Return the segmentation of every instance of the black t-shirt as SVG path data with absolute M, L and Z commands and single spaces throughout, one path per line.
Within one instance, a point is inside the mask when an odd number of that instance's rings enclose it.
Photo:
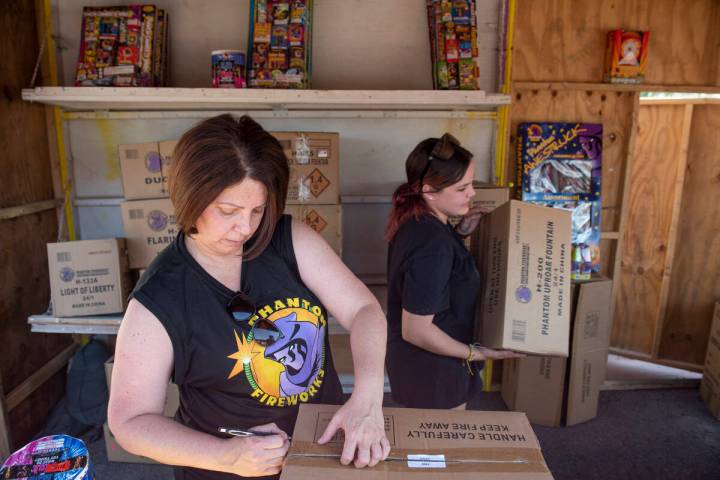
M 467 401 L 470 390 L 470 376 L 463 360 L 435 354 L 408 343 L 402 337 L 402 310 L 419 315 L 434 315 L 433 323 L 448 335 L 465 344 L 472 343 L 476 302 L 480 285 L 480 276 L 471 255 L 454 229 L 430 214 L 408 221 L 401 226 L 388 250 L 388 344 L 386 364 L 394 400 L 408 407 L 421 408 L 453 408 Z
M 159 319 L 170 337 L 174 353 L 174 366 L 172 377 L 180 390 L 180 406 L 175 420 L 194 429 L 218 436 L 218 427 L 246 428 L 273 422 L 291 436 L 300 403 L 342 403 L 342 389 L 330 353 L 326 310 L 301 280 L 292 243 L 291 217 L 284 215 L 279 220 L 270 244 L 257 258 L 242 263 L 241 290 L 255 302 L 259 313 L 242 324 L 237 323 L 225 308 L 234 293 L 204 270 L 188 253 L 183 233 L 151 263 L 132 295 Z M 176 470 L 176 479 L 230 479 L 238 476 L 187 468 Z M 267 319 L 276 330 L 274 343 L 257 343 L 260 336 L 252 327 L 260 319 Z

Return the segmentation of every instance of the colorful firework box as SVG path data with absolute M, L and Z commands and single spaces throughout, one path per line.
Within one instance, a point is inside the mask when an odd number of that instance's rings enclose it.
M 630 84 L 638 84 L 643 83 L 645 74 L 648 52 L 650 32 L 642 31 L 613 30 L 607 33 L 607 37 L 604 78 L 605 83 Z
M 65 435 L 51 435 L 31 442 L 8 457 L 0 468 L 0 478 L 9 480 L 22 479 L 51 480 L 93 480 L 94 476 L 93 467 L 89 457 L 89 453 L 84 443 L 79 439 Z
M 521 200 L 538 204 L 572 211 L 572 278 L 576 280 L 589 279 L 592 273 L 599 271 L 600 261 L 602 125 L 579 123 L 523 123 L 518 126 L 518 184 L 522 187 Z
M 131 5 L 107 7 L 83 7 L 81 41 L 75 81 L 75 86 L 164 86 L 168 79 L 168 13 L 151 5 Z
M 251 0 L 252 19 L 249 36 L 247 60 L 248 86 L 258 88 L 309 88 L 312 69 L 311 57 L 312 45 L 312 20 L 313 0 L 280 1 L 270 0 Z
M 478 83 L 479 73 L 478 62 L 476 0 L 426 0 L 427 7 L 431 52 L 431 60 L 433 67 L 433 88 L 438 89 L 452 89 L 475 90 L 479 89 Z

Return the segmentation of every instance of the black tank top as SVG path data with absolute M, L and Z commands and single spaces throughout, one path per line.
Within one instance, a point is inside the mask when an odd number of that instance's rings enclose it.
M 218 436 L 218 427 L 246 428 L 273 422 L 291 436 L 300 403 L 323 403 L 338 404 L 342 402 L 342 389 L 330 353 L 326 310 L 301 280 L 292 243 L 291 217 L 282 215 L 268 247 L 255 259 L 242 263 L 241 290 L 255 302 L 259 312 L 246 322 L 239 323 L 227 312 L 226 305 L 235 293 L 206 272 L 188 253 L 183 233 L 151 263 L 131 295 L 156 316 L 168 332 L 174 351 L 173 379 L 180 391 L 180 406 L 175 419 L 194 429 Z M 186 468 L 176 472 L 176 478 L 193 479 L 230 479 L 238 476 Z M 267 342 L 268 322 L 274 343 Z M 263 335 L 256 330 L 264 323 Z M 261 319 L 267 320 L 252 328 Z

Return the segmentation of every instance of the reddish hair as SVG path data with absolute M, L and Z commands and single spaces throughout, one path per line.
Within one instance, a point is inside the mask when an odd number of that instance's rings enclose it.
M 431 209 L 422 195 L 422 185 L 429 185 L 434 191 L 439 191 L 458 182 L 464 175 L 468 168 L 472 159 L 472 154 L 458 144 L 456 140 L 450 134 L 446 134 L 441 138 L 429 138 L 422 141 L 415 147 L 406 160 L 406 171 L 407 181 L 399 186 L 393 194 L 392 202 L 393 206 L 388 221 L 385 234 L 386 241 L 392 242 L 395 236 L 404 223 L 411 219 L 419 219 L 422 215 L 431 213 Z

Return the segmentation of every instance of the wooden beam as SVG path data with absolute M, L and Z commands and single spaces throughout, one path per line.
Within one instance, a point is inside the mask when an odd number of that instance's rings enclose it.
M 0 459 L 8 458 L 11 452 L 12 441 L 7 413 L 6 402 L 2 385 L 2 380 L 0 377 Z
M 54 209 L 63 202 L 56 200 L 45 200 L 47 201 L 36 202 L 14 207 L 9 207 L 0 209 L 0 220 L 6 220 L 26 215 L 28 215 L 44 211 Z
M 618 231 L 609 231 L 607 232 L 601 232 L 600 237 L 601 239 L 614 240 L 618 240 L 620 236 Z
M 702 373 L 704 366 L 690 363 L 672 360 L 666 360 L 653 357 L 648 354 L 615 347 L 610 347 L 608 352 L 629 358 L 645 361 L 674 368 L 682 369 Z
M 69 360 L 78 348 L 78 344 L 74 343 L 61 352 L 23 382 L 6 396 L 6 409 L 9 411 L 16 407 L 62 368 L 66 366 Z
M 677 240 L 680 210 L 683 194 L 685 175 L 687 169 L 689 142 L 694 104 L 687 104 L 684 108 L 683 119 L 678 156 L 676 178 L 673 193 L 673 199 L 667 245 L 667 251 L 665 257 L 660 290 L 659 303 L 655 325 L 654 339 L 652 353 L 652 357 L 658 357 L 659 349 L 662 336 L 663 327 L 667 313 L 667 309 L 672 272 L 672 268 Z
M 513 84 L 515 88 L 521 90 L 569 90 L 592 91 L 621 91 L 640 92 L 644 91 L 653 92 L 684 93 L 720 93 L 720 86 L 708 85 L 707 86 L 701 85 L 696 86 L 692 85 L 651 85 L 647 84 L 631 85 L 603 83 L 569 82 L 542 82 L 520 81 Z
M 642 380 L 633 380 L 611 381 L 606 380 L 600 387 L 600 391 L 617 390 L 630 390 L 653 389 L 682 388 L 695 389 L 699 388 L 700 380 L 696 379 L 671 379 L 649 380 L 646 379 Z
M 697 105 L 716 104 L 720 104 L 720 98 L 714 97 L 688 97 L 666 98 L 660 98 L 646 97 L 640 99 L 640 104 L 643 105 L 686 105 L 690 104 Z
M 635 145 L 638 127 L 639 109 L 639 93 L 634 93 L 631 127 L 623 174 L 621 204 L 619 225 L 617 229 L 618 233 L 618 238 L 614 254 L 614 264 L 611 273 L 613 283 L 611 299 L 611 312 L 610 331 L 612 331 L 612 325 L 613 321 L 612 316 L 616 310 L 617 297 L 619 290 L 619 281 L 622 270 L 621 267 L 622 255 L 625 227 L 630 209 L 628 203 L 631 181 L 630 174 L 631 176 L 633 158 L 635 153 Z

